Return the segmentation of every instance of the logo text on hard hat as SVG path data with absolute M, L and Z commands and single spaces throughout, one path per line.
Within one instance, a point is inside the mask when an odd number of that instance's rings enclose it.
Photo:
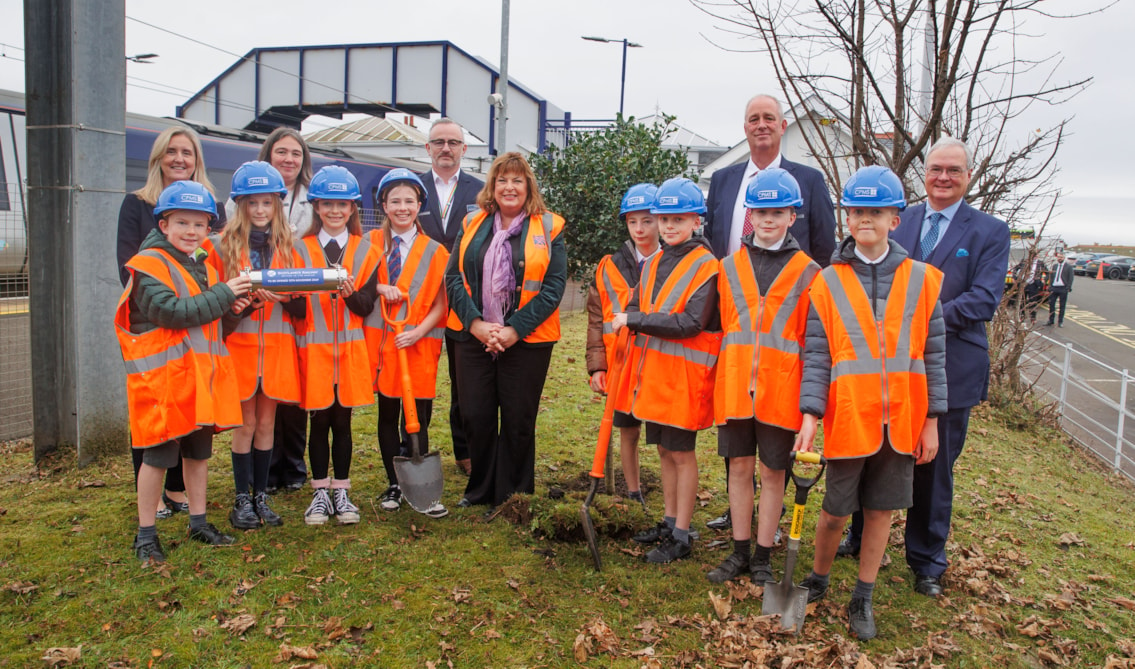
M 759 190 L 757 194 L 757 200 L 767 200 L 771 199 L 774 200 L 778 198 L 778 191 L 774 189 L 767 190 Z
M 645 196 L 634 196 L 627 199 L 627 205 L 642 205 L 645 201 Z
M 179 202 L 187 204 L 203 204 L 204 200 L 201 195 L 193 193 L 182 193 L 179 198 Z
M 863 197 L 872 198 L 876 197 L 877 193 L 877 187 L 871 187 L 863 186 L 861 187 L 856 187 L 854 190 L 854 195 L 857 197 Z
M 266 177 L 250 177 L 247 181 L 248 186 L 265 186 L 269 185 L 269 179 Z
M 346 183 L 337 183 L 333 182 L 326 185 L 329 192 L 346 192 L 348 188 Z
M 672 205 L 676 206 L 678 203 L 678 196 L 663 196 L 659 197 L 658 201 L 660 205 Z

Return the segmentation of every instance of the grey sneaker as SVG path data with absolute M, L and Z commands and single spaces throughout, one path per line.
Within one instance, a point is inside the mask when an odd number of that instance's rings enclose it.
M 260 527 L 261 521 L 254 508 L 252 499 L 248 493 L 238 493 L 235 498 L 234 505 L 229 517 L 230 523 L 234 528 L 244 530 L 257 529 Z
M 349 524 L 357 524 L 360 520 L 360 515 L 358 507 L 351 502 L 348 495 L 348 490 L 344 488 L 337 488 L 332 491 L 332 499 L 334 508 L 334 512 L 340 525 Z
M 334 511 L 328 489 L 324 488 L 318 488 L 314 490 L 312 500 L 308 508 L 304 514 L 304 522 L 308 525 L 322 525 L 328 522 L 330 516 L 334 515 Z
M 436 519 L 442 518 L 448 515 L 449 512 L 445 506 L 438 502 L 430 506 L 426 511 L 422 512 L 429 517 Z
M 256 493 L 253 501 L 255 512 L 265 524 L 273 526 L 281 526 L 283 523 L 282 519 L 270 506 L 268 496 L 266 490 Z
M 849 624 L 851 632 L 856 638 L 862 641 L 873 639 L 877 633 L 876 627 L 873 615 L 872 604 L 870 600 L 862 598 L 853 598 L 850 602 L 848 607 L 849 617 Z

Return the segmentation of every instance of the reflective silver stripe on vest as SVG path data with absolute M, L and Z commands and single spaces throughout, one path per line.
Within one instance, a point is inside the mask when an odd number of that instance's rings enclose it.
M 243 317 L 232 334 L 277 334 L 281 335 L 293 334 L 293 329 L 286 324 L 283 315 L 284 310 L 279 302 L 271 307 L 269 318 L 256 320 L 250 317 Z M 265 312 L 269 311 L 267 305 L 261 308 Z
M 921 359 L 910 359 L 910 328 L 925 278 L 925 264 L 913 263 L 907 290 L 904 296 L 905 301 L 899 340 L 894 356 L 886 357 L 886 342 L 879 341 L 880 354 L 886 358 L 881 360 L 871 353 L 855 312 L 839 278 L 834 269 L 830 267 L 823 272 L 836 309 L 843 322 L 857 359 L 837 362 L 832 368 L 832 380 L 847 375 L 899 373 L 925 374 L 925 362 Z M 890 301 L 895 298 L 894 291 L 890 292 L 884 306 L 884 316 L 890 306 Z
M 626 311 L 626 305 L 620 302 L 617 289 L 611 279 L 610 272 L 605 270 L 601 274 L 605 292 L 611 302 L 612 312 L 618 313 Z M 612 259 L 606 265 L 610 267 L 611 271 L 619 272 Z
M 172 281 L 175 293 L 181 300 L 194 296 L 180 271 L 182 268 L 174 262 L 165 254 L 155 250 L 148 249 L 140 253 L 159 260 L 167 269 Z M 215 352 L 219 354 L 227 354 L 227 349 L 219 339 L 211 346 L 203 325 L 186 328 L 188 341 L 194 352 L 201 354 L 210 354 Z M 202 291 L 198 290 L 198 295 Z
M 184 357 L 191 349 L 189 342 L 185 339 L 161 352 L 131 360 L 125 361 L 126 373 L 131 374 L 147 373 L 162 367 L 172 361 Z
M 809 286 L 818 270 L 814 265 L 809 264 L 797 279 L 785 298 L 772 323 L 770 332 L 762 332 L 759 336 L 760 346 L 791 354 L 800 354 L 802 347 L 798 341 L 781 337 L 779 333 L 783 332 L 789 319 L 796 310 L 800 297 Z M 744 292 L 735 256 L 729 256 L 722 263 L 722 271 L 726 276 L 738 314 L 741 332 L 724 334 L 722 347 L 733 345 L 755 345 L 758 339 L 753 329 L 759 327 L 759 323 L 754 323 Z M 762 306 L 767 296 L 761 300 Z
M 716 262 L 712 254 L 706 253 L 694 261 L 685 274 L 677 278 L 671 290 L 662 304 L 656 306 L 653 310 L 654 313 L 672 313 L 679 299 L 683 296 L 702 266 L 709 262 Z M 662 286 L 665 287 L 666 281 Z
M 442 340 L 444 339 L 444 335 L 445 327 L 435 327 L 429 331 L 429 332 L 425 337 L 433 339 Z
M 354 328 L 350 327 L 350 318 L 349 309 L 344 303 L 341 308 L 332 307 L 333 314 L 338 316 L 337 321 L 330 329 L 326 324 L 321 300 L 313 294 L 309 302 L 311 325 L 308 332 L 296 338 L 298 345 L 302 347 L 312 344 L 326 344 L 349 343 L 365 339 L 362 328 L 358 327 Z M 360 237 L 358 245 L 350 260 L 348 271 L 353 274 L 361 267 L 370 248 L 370 242 Z M 301 245 L 301 257 L 308 268 L 316 266 L 311 262 L 306 243 Z M 360 281 L 366 278 L 356 276 Z M 333 295 L 332 300 L 336 299 Z
M 654 350 L 663 354 L 682 358 L 688 362 L 706 367 L 710 367 L 716 363 L 718 355 L 688 348 L 675 341 L 651 336 L 644 346 L 648 350 Z

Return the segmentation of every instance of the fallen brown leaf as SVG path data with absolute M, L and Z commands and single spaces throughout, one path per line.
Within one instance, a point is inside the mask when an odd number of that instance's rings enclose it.
M 1112 602 L 1126 609 L 1135 611 L 1135 601 L 1124 597 L 1118 597 L 1114 598 L 1111 598 L 1107 600 Z
M 81 648 L 82 644 L 76 647 L 53 647 L 46 650 L 44 655 L 41 659 L 51 667 L 63 666 L 78 662 L 81 658 Z
M 318 654 L 314 647 L 310 645 L 302 647 L 294 646 L 285 643 L 281 643 L 278 654 L 273 661 L 278 663 L 285 662 L 295 658 L 311 660 L 317 659 Z
M 728 598 L 719 596 L 712 592 L 709 592 L 709 597 L 715 613 L 720 620 L 727 620 L 731 614 L 732 606 Z
M 1080 546 L 1085 546 L 1085 541 L 1077 533 L 1067 532 L 1060 535 L 1058 543 L 1061 547 L 1066 548 L 1073 545 Z
M 226 620 L 220 624 L 221 627 L 228 630 L 235 635 L 242 635 L 256 623 L 256 619 L 253 615 L 245 613 Z
M 573 644 L 573 655 L 576 661 L 580 663 L 586 662 L 592 650 L 592 643 L 585 633 L 579 633 L 576 638 Z

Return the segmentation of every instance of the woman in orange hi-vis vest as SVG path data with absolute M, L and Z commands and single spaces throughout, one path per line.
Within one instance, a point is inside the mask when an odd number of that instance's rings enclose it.
M 410 455 L 410 445 L 400 437 L 399 425 L 406 425 L 402 410 L 402 384 L 397 349 L 405 349 L 420 427 L 419 444 L 422 454 L 429 451 L 428 432 L 436 389 L 436 380 L 443 335 L 442 320 L 448 307 L 443 285 L 449 254 L 441 244 L 424 234 L 418 216 L 427 199 L 426 190 L 419 177 L 409 170 L 400 167 L 387 173 L 379 183 L 378 198 L 385 214 L 382 228 L 368 233 L 367 237 L 384 260 L 379 270 L 379 283 L 392 285 L 409 298 L 395 308 L 394 319 L 408 318 L 405 327 L 397 330 L 385 322 L 381 309 L 377 308 L 363 322 L 372 361 L 377 367 L 375 383 L 378 407 L 378 441 L 390 487 L 380 496 L 380 508 L 394 512 L 401 507 L 402 495 L 393 461 L 396 455 Z M 439 501 L 424 512 L 430 517 L 441 518 L 449 513 Z
M 446 288 L 451 310 L 448 326 L 450 336 L 457 341 L 457 372 L 462 420 L 468 439 L 472 471 L 460 506 L 501 504 L 514 493 L 533 493 L 535 473 L 535 424 L 553 346 L 560 336 L 559 306 L 566 283 L 566 249 L 563 236 L 564 219 L 546 210 L 531 167 L 520 153 L 509 152 L 495 159 L 478 200 L 481 210 L 466 217 L 446 271 Z
M 266 290 L 259 290 L 237 301 L 242 316 L 234 331 L 227 334 L 226 343 L 236 367 L 243 422 L 234 432 L 231 452 L 235 495 L 229 523 L 236 529 L 257 529 L 263 524 L 278 526 L 283 521 L 269 504 L 267 493 L 268 479 L 272 457 L 277 403 L 299 404 L 300 382 L 293 316 L 284 312 L 289 311 L 303 317 L 302 297 L 278 295 Z M 268 163 L 255 161 L 244 164 L 233 173 L 231 193 L 235 206 L 223 232 L 216 241 L 210 240 L 209 246 L 215 246 L 208 260 L 224 278 L 232 278 L 247 269 L 291 268 L 298 264 L 282 201 L 286 188 L 282 175 Z
M 149 232 L 139 252 L 126 263 L 129 278 L 116 310 L 115 328 L 125 362 L 132 445 L 142 458 L 137 485 L 138 530 L 134 543 L 136 557 L 146 563 L 166 560 L 156 532 L 155 519 L 165 471 L 182 459 L 188 495 L 190 539 L 213 545 L 231 544 L 234 540 L 206 522 L 207 465 L 212 452 L 212 434 L 241 424 L 234 371 L 221 336 L 221 319 L 231 314 L 231 307 L 252 285 L 246 276 L 238 276 L 219 284 L 216 271 L 203 261 L 207 253 L 200 246 L 215 215 L 215 200 L 203 185 L 190 181 L 178 181 L 161 192 L 154 211 L 160 217 L 159 228 Z
M 377 283 L 378 254 L 363 236 L 358 206 L 362 196 L 356 179 L 345 167 L 331 166 L 321 169 L 312 180 L 308 197 L 314 204 L 313 224 L 297 248 L 304 266 L 311 268 L 343 267 L 349 276 L 335 293 L 314 293 L 307 298 L 307 314 L 298 333 L 300 367 L 303 380 L 302 406 L 312 413 L 308 446 L 313 497 L 304 517 L 306 525 L 323 525 L 334 515 L 340 525 L 360 522 L 359 511 L 348 496 L 353 445 L 351 431 L 352 407 L 368 405 L 373 398 L 373 372 L 363 330 L 363 319 L 371 313 L 381 288 Z M 329 465 L 333 465 L 334 478 L 329 478 Z M 397 291 L 383 295 L 394 300 Z

